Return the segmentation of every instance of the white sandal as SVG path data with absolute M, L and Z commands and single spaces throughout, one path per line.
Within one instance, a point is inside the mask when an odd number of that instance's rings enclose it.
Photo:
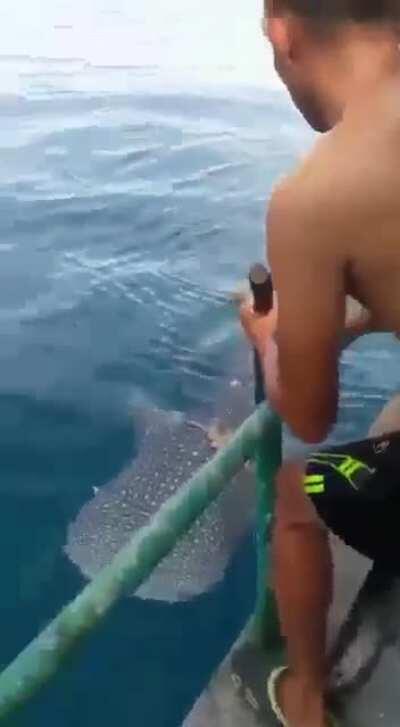
M 289 669 L 286 665 L 273 670 L 270 675 L 267 682 L 267 692 L 270 705 L 273 712 L 281 727 L 290 727 L 290 726 L 279 705 L 277 697 L 277 691 L 278 683 L 283 674 Z M 328 716 L 331 727 L 340 727 L 337 721 L 330 713 Z
M 290 727 L 279 705 L 277 698 L 277 689 L 278 683 L 282 675 L 288 670 L 288 666 L 284 666 L 275 669 L 272 671 L 268 679 L 267 686 L 267 690 L 269 702 L 273 712 L 282 727 Z

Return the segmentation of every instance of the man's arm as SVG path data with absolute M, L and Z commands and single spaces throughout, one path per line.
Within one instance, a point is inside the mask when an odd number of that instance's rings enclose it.
M 277 335 L 268 339 L 261 354 L 263 358 L 267 390 L 272 403 L 296 435 L 308 442 L 317 442 L 325 438 L 336 419 L 338 399 L 338 365 L 345 319 L 345 298 L 342 267 L 332 239 L 330 228 L 321 224 L 314 212 L 285 190 L 278 190 L 271 203 L 268 218 L 269 259 L 278 300 Z

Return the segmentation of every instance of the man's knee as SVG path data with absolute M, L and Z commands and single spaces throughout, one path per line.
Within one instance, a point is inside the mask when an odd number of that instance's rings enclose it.
M 314 507 L 304 488 L 305 462 L 289 462 L 282 465 L 277 477 L 276 484 L 277 495 L 276 504 L 276 523 L 277 527 L 282 526 L 313 525 L 321 523 Z

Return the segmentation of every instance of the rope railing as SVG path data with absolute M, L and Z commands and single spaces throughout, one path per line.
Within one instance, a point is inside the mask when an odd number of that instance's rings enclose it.
M 281 647 L 281 638 L 278 615 L 272 580 L 271 552 L 270 547 L 275 506 L 275 490 L 274 481 L 282 460 L 282 426 L 279 418 L 276 414 L 271 414 L 268 436 L 268 443 L 257 447 L 255 457 L 257 485 L 257 601 L 252 623 L 251 635 L 256 642 L 269 651 L 272 649 Z
M 168 555 L 179 540 L 222 491 L 249 459 L 256 459 L 259 479 L 259 588 L 258 605 L 256 610 L 255 631 L 261 639 L 266 628 L 265 619 L 269 619 L 273 601 L 265 587 L 265 569 L 267 565 L 264 555 L 269 513 L 272 507 L 270 483 L 279 463 L 280 453 L 280 425 L 276 416 L 270 412 L 265 405 L 261 405 L 241 426 L 226 447 L 200 469 L 175 495 L 162 506 L 149 525 L 137 532 L 131 540 L 97 576 L 16 658 L 0 675 L 0 722 L 40 690 L 61 667 L 65 659 L 87 633 L 94 629 L 105 617 L 119 598 L 138 589 L 164 557 Z

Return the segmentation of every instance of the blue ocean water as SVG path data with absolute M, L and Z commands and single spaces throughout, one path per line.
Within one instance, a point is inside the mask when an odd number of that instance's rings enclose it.
M 0 74 L 0 328 L 0 544 L 2 555 L 2 594 L 0 602 L 0 666 L 5 666 L 83 585 L 83 579 L 63 553 L 67 526 L 93 491 L 117 474 L 135 453 L 134 407 L 137 403 L 188 411 L 212 399 L 227 365 L 232 340 L 241 334 L 225 295 L 245 276 L 250 263 L 264 255 L 263 224 L 266 201 L 274 181 L 291 167 L 313 139 L 273 77 L 270 65 L 257 45 L 256 4 L 251 2 L 239 18 L 229 18 L 225 1 L 217 13 L 210 2 L 172 3 L 167 12 L 154 1 L 148 10 L 131 10 L 123 0 L 111 4 L 94 0 L 87 9 L 74 2 L 44 3 L 42 16 L 18 15 L 8 0 L 2 11 Z M 191 603 L 171 606 L 131 599 L 120 604 L 103 626 L 82 645 L 59 677 L 15 719 L 18 727 L 109 725 L 149 727 L 177 727 L 250 612 L 254 595 L 253 545 L 250 539 L 235 558 L 223 584 Z M 338 439 L 364 433 L 370 419 L 398 382 L 392 341 L 378 338 L 359 344 L 345 354 L 343 365 L 344 397 Z

